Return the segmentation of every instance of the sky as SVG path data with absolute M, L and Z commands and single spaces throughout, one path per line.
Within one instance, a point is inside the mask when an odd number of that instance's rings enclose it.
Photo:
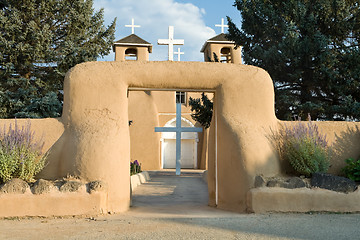
M 94 0 L 94 7 L 96 11 L 104 7 L 104 15 L 105 25 L 107 26 L 117 17 L 116 26 L 115 41 L 125 37 L 131 34 L 131 29 L 123 25 L 131 25 L 131 19 L 134 18 L 136 25 L 140 25 L 140 28 L 135 28 L 135 34 L 154 45 L 153 50 L 149 57 L 151 61 L 164 61 L 168 60 L 168 46 L 156 44 L 158 39 L 168 39 L 168 25 L 174 26 L 174 39 L 184 39 L 184 46 L 174 46 L 174 51 L 180 50 L 185 53 L 181 57 L 181 61 L 203 61 L 203 54 L 199 52 L 204 43 L 209 39 L 221 33 L 221 27 L 215 27 L 215 24 L 221 24 L 221 17 L 227 24 L 226 16 L 230 16 L 239 28 L 241 19 L 239 11 L 233 6 L 234 0 Z M 114 53 L 112 52 L 107 57 L 97 59 L 99 61 L 114 61 Z M 174 55 L 174 60 L 178 61 L 177 55 Z

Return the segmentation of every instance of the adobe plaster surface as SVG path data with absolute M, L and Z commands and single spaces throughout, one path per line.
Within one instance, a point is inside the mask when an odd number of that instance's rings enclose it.
M 269 138 L 272 130 L 276 130 L 285 123 L 276 119 L 274 109 L 274 91 L 271 78 L 264 70 L 250 66 L 231 64 L 187 62 L 89 62 L 75 66 L 65 76 L 63 114 L 61 119 L 52 119 L 30 120 L 34 127 L 39 130 L 38 135 L 45 133 L 46 147 L 50 146 L 49 163 L 40 175 L 46 179 L 57 179 L 70 175 L 77 176 L 86 181 L 101 180 L 108 183 L 106 206 L 107 211 L 118 212 L 127 210 L 130 204 L 130 179 L 129 172 L 130 150 L 130 138 L 127 91 L 128 87 L 135 87 L 183 89 L 215 89 L 214 107 L 215 111 L 213 123 L 217 125 L 209 130 L 209 146 L 218 146 L 209 148 L 208 155 L 208 182 L 209 202 L 210 206 L 215 206 L 216 192 L 215 169 L 217 169 L 218 193 L 218 208 L 243 212 L 248 208 L 247 193 L 253 187 L 255 175 L 273 176 L 283 173 L 282 164 Z M 340 169 L 344 156 L 360 156 L 357 146 L 360 141 L 358 131 L 359 123 L 324 122 L 319 124 L 320 130 L 328 134 L 331 142 L 339 147 L 332 160 L 334 173 Z M 1 120 L 0 124 L 13 121 L 14 120 Z
M 326 135 L 329 143 L 331 147 L 331 166 L 328 173 L 341 174 L 341 170 L 345 165 L 345 159 L 350 158 L 358 159 L 360 156 L 360 122 L 332 122 L 315 122 L 321 132 Z
M 260 172 L 264 174 L 276 174 L 279 170 L 279 166 L 276 156 L 262 130 L 278 123 L 275 117 L 273 104 L 274 98 L 272 82 L 269 76 L 265 71 L 255 67 L 231 64 L 226 65 L 210 63 L 168 62 L 91 62 L 78 65 L 70 70 L 65 79 L 63 121 L 66 127 L 64 133 L 60 139 L 64 137 L 63 146 L 55 144 L 54 148 L 60 147 L 66 150 L 62 158 L 58 160 L 64 168 L 57 172 L 44 169 L 46 174 L 59 177 L 69 173 L 90 180 L 97 179 L 109 182 L 109 209 L 119 211 L 127 208 L 129 199 L 129 136 L 127 87 L 133 87 L 197 89 L 216 89 L 215 102 L 215 109 L 217 117 L 218 139 L 218 165 L 219 199 L 218 207 L 240 211 L 245 211 L 246 207 L 245 201 L 252 177 Z M 227 184 L 231 182 L 239 182 L 237 192 Z M 209 161 L 215 162 L 214 151 L 209 154 Z
M 326 136 L 326 138 L 328 141 L 328 146 L 331 146 L 330 153 L 330 164 L 329 173 L 337 175 L 342 174 L 341 169 L 346 166 L 345 159 L 350 158 L 356 159 L 360 157 L 360 150 L 359 146 L 360 142 L 360 122 L 330 121 L 313 121 L 312 123 L 318 126 L 320 133 Z M 283 173 L 292 171 L 290 165 L 287 163 L 281 163 Z M 298 124 L 294 120 L 293 122 L 279 121 L 280 127 L 289 126 L 293 124 Z
M 0 194 L 0 217 L 10 217 L 41 216 L 47 217 L 52 216 L 62 216 L 85 215 L 97 215 L 103 213 L 107 213 L 107 196 L 106 192 L 88 193 L 84 191 L 83 192 L 69 193 L 60 193 L 62 192 L 37 195 L 31 193 L 19 194 Z
M 255 188 L 250 190 L 248 194 L 248 201 L 249 211 L 255 213 L 278 212 L 337 212 L 341 213 L 354 212 L 360 212 L 360 191 L 359 189 L 351 193 L 341 193 L 328 190 L 315 188 L 311 189 L 307 188 L 291 189 L 287 189 L 275 187 L 273 188 L 264 187 L 262 188 Z
M 154 101 L 152 94 L 143 92 L 134 91 L 129 93 L 129 120 L 133 121 L 129 128 L 130 132 L 130 153 L 131 161 L 138 160 L 141 164 L 142 170 L 160 169 L 160 142 L 161 134 L 154 131 L 154 126 L 159 126 L 159 122 L 157 106 Z
M 9 131 L 10 124 L 13 130 L 16 123 L 20 129 L 30 123 L 30 128 L 32 132 L 34 132 L 35 141 L 36 140 L 44 142 L 43 152 L 48 151 L 51 147 L 60 137 L 64 131 L 64 126 L 62 122 L 61 123 L 61 118 L 48 118 L 44 119 L 30 119 L 32 120 L 26 119 L 0 119 L 0 127 L 2 132 L 5 128 L 5 132 Z
M 134 203 L 139 198 L 136 205 L 125 213 L 112 215 L 36 218 L 16 218 L 0 219 L 0 239 L 106 239 L 322 239 L 327 240 L 332 239 L 337 240 L 358 239 L 359 232 L 360 214 L 330 214 L 326 213 L 290 214 L 276 214 L 272 213 L 260 214 L 241 214 L 220 210 L 206 206 L 207 201 L 206 186 L 195 174 L 185 174 L 174 179 L 175 171 L 172 176 L 160 176 L 150 181 L 146 186 L 142 185 L 135 190 Z M 190 188 L 189 192 L 186 188 Z M 161 201 L 157 201 L 160 197 Z
M 148 61 L 149 57 L 149 52 L 147 47 L 141 47 L 135 46 L 131 47 L 127 46 L 116 46 L 115 49 L 115 61 L 125 61 L 125 57 L 126 57 L 125 51 L 130 48 L 135 49 L 136 49 L 137 57 L 136 61 Z

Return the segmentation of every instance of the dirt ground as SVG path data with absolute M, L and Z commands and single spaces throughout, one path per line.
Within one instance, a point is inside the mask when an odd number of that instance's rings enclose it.
M 117 239 L 325 239 L 360 239 L 360 214 L 311 213 L 305 214 L 241 214 L 222 211 L 206 206 L 207 198 L 206 184 L 201 179 L 201 175 L 195 174 L 185 174 L 179 177 L 168 174 L 152 175 L 151 181 L 138 187 L 133 194 L 133 206 L 128 212 L 121 214 L 97 216 L 85 216 L 54 218 L 13 218 L 0 220 L 0 239 Z

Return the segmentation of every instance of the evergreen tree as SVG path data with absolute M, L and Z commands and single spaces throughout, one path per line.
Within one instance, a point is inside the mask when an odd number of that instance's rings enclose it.
M 62 98 L 63 80 L 66 72 L 72 67 L 79 63 L 87 61 L 95 61 L 97 57 L 107 55 L 114 40 L 115 19 L 109 27 L 104 27 L 103 9 L 94 13 L 92 0 L 75 0 L 71 1 L 61 0 L 0 0 L 0 118 L 27 117 L 59 117 L 62 110 Z
M 290 0 L 286 1 L 274 0 L 235 0 L 235 5 L 242 15 L 242 25 L 240 31 L 229 17 L 229 31 L 228 38 L 243 46 L 245 63 L 261 67 L 268 71 L 274 82 L 276 98 L 276 114 L 281 119 L 289 119 L 294 115 L 298 115 L 305 119 L 309 112 L 314 119 L 340 120 L 360 118 L 360 52 L 359 48 L 360 32 L 360 8 L 358 0 L 320 0 L 316 1 L 304 0 Z
M 196 121 L 200 123 L 205 129 L 210 127 L 213 111 L 213 102 L 210 100 L 208 98 L 204 93 L 201 94 L 201 99 L 199 98 L 193 99 L 191 96 L 189 99 L 189 104 L 191 107 L 191 111 L 195 112 L 191 114 L 191 117 Z

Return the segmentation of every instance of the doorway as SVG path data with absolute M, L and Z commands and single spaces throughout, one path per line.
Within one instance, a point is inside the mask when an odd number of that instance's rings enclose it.
M 197 152 L 199 139 L 198 137 L 198 133 L 194 132 L 183 132 L 181 135 L 181 167 L 188 169 L 197 169 Z M 161 139 L 161 164 L 163 169 L 171 169 L 176 168 L 176 155 L 174 154 L 176 150 L 176 133 L 172 132 L 163 132 Z M 194 124 L 185 118 L 181 117 L 181 127 L 195 127 Z M 173 118 L 164 125 L 164 127 L 176 127 L 176 118 Z

